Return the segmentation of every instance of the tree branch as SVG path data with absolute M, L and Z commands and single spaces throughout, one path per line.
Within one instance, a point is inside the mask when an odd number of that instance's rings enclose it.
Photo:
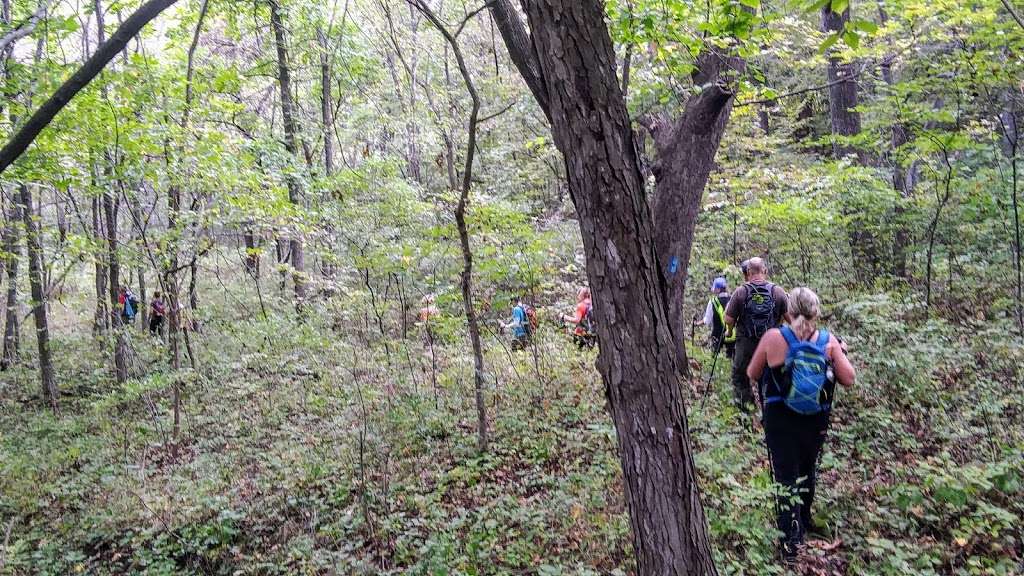
M 41 0 L 37 9 L 27 20 L 11 29 L 0 38 L 0 52 L 2 52 L 12 43 L 30 34 L 34 31 L 38 24 L 45 16 L 49 9 L 52 0 Z
M 1002 3 L 1006 9 L 1016 22 L 1024 29 L 1024 20 L 1016 11 L 1012 5 L 1009 0 L 1002 0 Z
M 858 77 L 867 69 L 867 63 L 850 76 L 845 76 L 839 79 L 822 84 L 804 88 L 781 94 L 771 98 L 745 101 L 736 103 L 734 107 L 743 107 L 751 105 L 764 104 L 770 104 L 782 99 L 800 95 L 811 92 L 824 90 Z
M 546 117 L 550 122 L 551 116 L 546 84 L 540 73 L 540 66 L 535 54 L 531 37 L 516 9 L 509 0 L 494 0 L 489 6 L 490 12 L 507 48 L 511 58 Z
M 0 175 L 4 172 L 32 143 L 41 132 L 54 118 L 84 87 L 88 85 L 143 27 L 166 9 L 174 4 L 178 0 L 149 0 L 134 12 L 114 33 L 108 40 L 99 45 L 91 57 L 40 106 L 32 116 L 10 139 L 0 152 Z

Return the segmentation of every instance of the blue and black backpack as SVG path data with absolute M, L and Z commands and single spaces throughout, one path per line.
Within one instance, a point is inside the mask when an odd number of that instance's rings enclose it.
M 830 410 L 834 391 L 834 384 L 831 372 L 831 364 L 826 352 L 830 337 L 829 331 L 820 328 L 818 339 L 813 342 L 800 340 L 789 326 L 782 326 L 780 331 L 786 340 L 789 347 L 785 363 L 785 370 L 789 384 L 788 388 L 780 390 L 781 396 L 766 398 L 766 404 L 781 401 L 794 412 L 805 415 L 815 415 Z

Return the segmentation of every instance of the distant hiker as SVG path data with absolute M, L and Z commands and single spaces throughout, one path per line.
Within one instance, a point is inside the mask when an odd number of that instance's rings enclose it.
M 424 323 L 439 315 L 440 312 L 435 303 L 436 297 L 432 294 L 426 294 L 421 300 L 421 306 L 417 317 L 419 322 Z
M 119 302 L 120 312 L 123 323 L 128 324 L 132 324 L 138 311 L 139 301 L 129 287 L 121 285 L 119 292 L 118 301 Z
M 712 294 L 709 300 L 701 324 L 711 327 L 711 336 L 710 343 L 713 350 L 717 353 L 724 346 L 727 358 L 733 358 L 735 349 L 736 338 L 735 327 L 728 330 L 725 321 L 725 311 L 730 299 L 727 281 L 724 277 L 718 277 L 713 281 L 711 289 Z
M 150 304 L 150 324 L 149 328 L 152 335 L 157 335 L 161 333 L 166 314 L 166 305 L 160 292 L 155 292 L 152 300 Z
M 752 355 L 762 337 L 770 330 L 780 326 L 787 310 L 787 295 L 783 289 L 767 281 L 767 268 L 763 259 L 756 257 L 748 260 L 741 267 L 746 279 L 745 284 L 734 291 L 726 308 L 724 321 L 728 329 L 735 329 L 737 338 L 734 356 L 732 378 L 735 403 L 741 411 L 748 412 L 753 405 L 753 398 L 750 393 L 746 372 Z
M 762 421 L 775 481 L 788 489 L 788 493 L 780 494 L 777 502 L 778 528 L 784 535 L 781 542 L 781 552 L 787 561 L 793 560 L 806 533 L 817 530 L 812 521 L 811 507 L 814 499 L 817 464 L 829 423 L 836 382 L 848 387 L 855 382 L 855 370 L 846 355 L 839 339 L 816 324 L 820 313 L 819 297 L 808 288 L 796 288 L 789 297 L 789 325 L 770 330 L 765 334 L 753 355 L 747 373 L 751 386 L 756 387 L 762 408 Z
M 564 315 L 563 320 L 574 325 L 573 334 L 574 341 L 579 348 L 592 347 L 597 343 L 596 327 L 593 314 L 593 309 L 590 289 L 587 287 L 581 287 L 577 294 L 577 303 L 574 315 Z
M 511 329 L 513 334 L 512 347 L 513 350 L 521 350 L 526 348 L 530 343 L 532 335 L 536 328 L 536 315 L 533 308 L 523 303 L 522 299 L 517 297 L 513 302 L 512 317 L 510 321 L 502 324 L 503 327 Z

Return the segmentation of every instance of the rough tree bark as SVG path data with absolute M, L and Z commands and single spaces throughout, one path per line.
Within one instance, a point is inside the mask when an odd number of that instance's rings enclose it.
M 108 287 L 111 312 L 110 316 L 115 338 L 114 351 L 114 358 L 115 376 L 118 383 L 125 383 L 128 379 L 129 373 L 128 344 L 122 320 L 122 314 L 119 305 L 120 275 L 120 268 L 118 252 L 118 213 L 119 203 L 115 199 L 112 192 L 105 191 L 102 198 L 102 205 L 106 228 Z
M 743 63 L 735 58 L 726 58 L 714 53 L 707 53 L 699 60 L 693 83 L 705 87 L 700 93 L 687 99 L 683 116 L 672 120 L 662 116 L 646 123 L 655 143 L 656 159 L 652 169 L 656 182 L 654 202 L 654 232 L 659 264 L 667 286 L 667 300 L 670 326 L 675 337 L 679 368 L 686 371 L 688 366 L 685 350 L 686 323 L 684 310 L 686 279 L 703 192 L 715 164 L 714 160 L 732 110 L 733 94 L 720 81 L 725 70 L 741 70 Z
M 30 286 L 32 298 L 32 309 L 36 331 L 38 357 L 43 397 L 49 402 L 54 414 L 58 411 L 59 392 L 57 387 L 49 341 L 49 333 L 47 299 L 43 278 L 42 248 L 39 233 L 32 210 L 33 203 L 31 190 L 27 184 L 20 184 L 20 210 L 25 228 L 25 233 L 28 261 Z
M 270 18 L 274 34 L 277 56 L 278 81 L 280 90 L 281 107 L 286 149 L 292 157 L 298 160 L 298 130 L 294 114 L 290 73 L 290 67 L 286 42 L 286 34 L 279 2 L 275 0 L 268 0 L 270 8 Z M 293 273 L 293 281 L 297 307 L 301 310 L 306 296 L 305 263 L 302 240 L 298 230 L 293 230 L 290 240 L 290 256 Z M 287 182 L 290 202 L 301 210 L 303 203 L 301 184 L 295 176 L 287 176 Z
M 645 185 L 626 107 L 616 76 L 614 50 L 605 24 L 603 4 L 597 0 L 532 0 L 526 9 L 531 32 L 502 30 L 503 37 L 530 37 L 528 50 L 512 55 L 529 86 L 542 88 L 541 106 L 546 99 L 555 141 L 565 158 L 570 190 L 579 217 L 601 346 L 598 361 L 616 430 L 639 573 L 643 575 L 716 575 L 703 507 L 700 499 L 682 396 L 680 357 L 670 328 L 665 277 L 656 252 L 654 218 L 646 199 Z M 523 26 L 512 18 L 501 21 L 502 14 L 515 15 L 507 0 L 499 0 L 490 6 L 500 27 Z M 677 274 L 685 275 L 681 253 Z M 522 47 L 507 41 L 511 53 Z M 681 203 L 686 194 L 671 192 Z
M 853 62 L 843 62 L 834 51 L 830 56 L 827 70 L 831 128 L 833 135 L 843 137 L 855 136 L 861 132 L 861 119 L 856 107 L 858 103 L 858 90 Z M 821 9 L 821 21 L 822 31 L 830 34 L 841 33 L 850 19 L 850 9 L 848 5 L 842 13 L 833 12 L 831 1 Z M 833 143 L 833 152 L 837 158 L 849 155 L 859 155 L 859 150 L 836 138 Z

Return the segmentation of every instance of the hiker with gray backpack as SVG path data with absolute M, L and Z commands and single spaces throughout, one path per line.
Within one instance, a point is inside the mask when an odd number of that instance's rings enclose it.
M 753 354 L 763 336 L 770 330 L 780 326 L 787 310 L 788 299 L 785 291 L 767 280 L 767 267 L 763 259 L 755 257 L 748 260 L 740 266 L 746 280 L 744 284 L 734 291 L 725 310 L 725 323 L 729 330 L 736 330 L 736 344 L 733 362 L 732 380 L 735 405 L 741 412 L 749 413 L 753 407 L 753 399 L 747 377 L 747 369 Z
M 809 288 L 796 288 L 789 296 L 788 325 L 769 330 L 763 337 L 753 355 L 746 373 L 752 392 L 757 394 L 762 411 L 761 419 L 773 475 L 776 482 L 784 487 L 777 497 L 776 508 L 778 529 L 783 534 L 779 549 L 785 562 L 793 562 L 807 532 L 821 532 L 812 520 L 811 507 L 815 494 L 817 464 L 826 436 L 837 382 L 844 386 L 852 386 L 856 378 L 855 370 L 847 357 L 841 340 L 819 325 L 820 303 L 818 296 Z

